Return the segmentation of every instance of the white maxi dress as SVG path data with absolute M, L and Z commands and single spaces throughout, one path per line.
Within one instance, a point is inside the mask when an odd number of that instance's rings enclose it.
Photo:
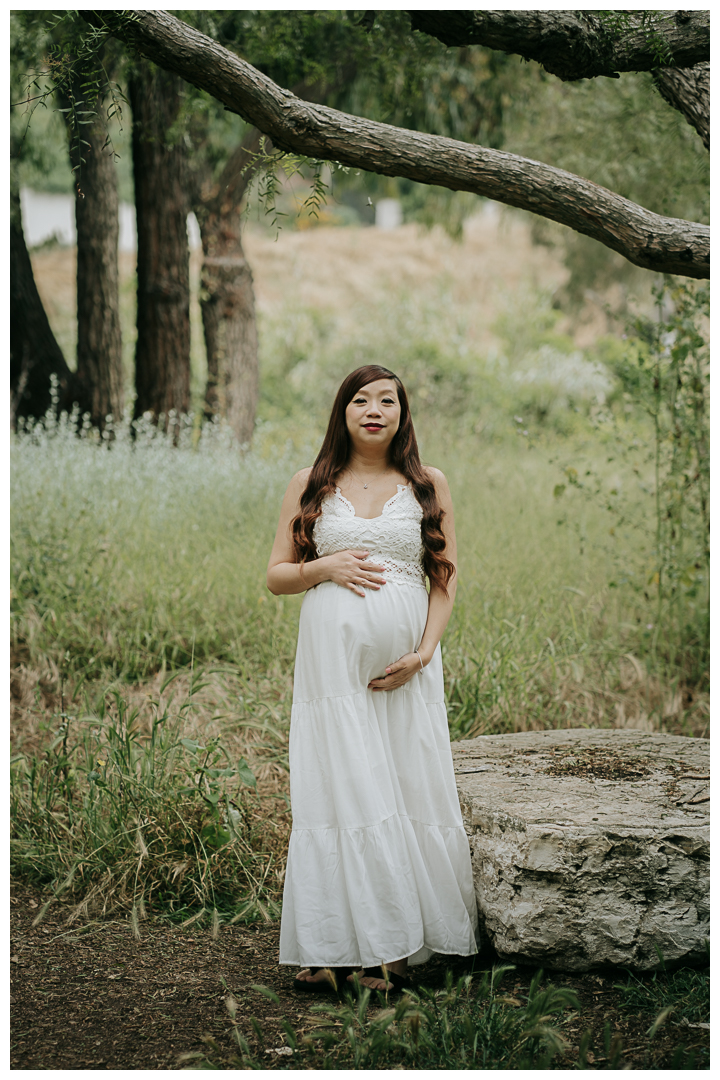
M 385 565 L 385 584 L 377 591 L 368 588 L 364 598 L 332 582 L 323 582 L 308 591 L 301 606 L 289 748 L 293 824 L 285 879 L 280 941 L 280 963 L 299 966 L 370 967 L 408 957 L 410 965 L 424 962 L 433 953 L 468 956 L 476 951 L 477 916 L 468 842 L 459 808 L 445 708 L 440 646 L 429 664 L 400 688 L 385 693 L 367 690 L 370 679 L 383 675 L 386 666 L 419 646 L 427 619 L 428 597 L 422 568 L 421 509 L 410 487 L 400 485 L 377 518 L 361 519 L 339 491 L 327 498 L 313 533 L 319 557 L 350 549 L 368 550 L 368 561 Z

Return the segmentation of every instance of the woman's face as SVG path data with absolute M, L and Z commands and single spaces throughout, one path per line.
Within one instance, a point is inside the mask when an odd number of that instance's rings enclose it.
M 399 427 L 401 412 L 396 383 L 391 379 L 380 379 L 366 385 L 355 394 L 346 408 L 346 426 L 352 442 L 357 450 L 381 449 L 387 452 L 391 442 Z

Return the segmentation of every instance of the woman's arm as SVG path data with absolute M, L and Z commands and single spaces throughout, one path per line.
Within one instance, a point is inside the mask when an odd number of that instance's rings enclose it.
M 402 685 L 421 670 L 420 659 L 424 667 L 430 663 L 452 613 L 457 587 L 457 550 L 452 502 L 446 477 L 438 469 L 428 469 L 432 476 L 440 506 L 445 512 L 442 527 L 446 542 L 444 555 L 453 565 L 455 572 L 447 586 L 448 596 L 437 585 L 430 588 L 428 612 L 424 633 L 417 653 L 408 653 L 387 667 L 385 677 L 373 680 L 368 685 L 373 690 L 392 690 Z
M 267 586 L 274 595 L 289 595 L 303 592 L 325 580 L 331 580 L 363 597 L 365 588 L 379 589 L 385 583 L 382 576 L 383 566 L 363 562 L 367 555 L 367 551 L 346 551 L 307 562 L 303 566 L 295 562 L 291 528 L 291 523 L 299 511 L 301 495 L 305 489 L 310 472 L 310 468 L 299 471 L 291 480 L 283 500 L 278 527 L 267 570 Z

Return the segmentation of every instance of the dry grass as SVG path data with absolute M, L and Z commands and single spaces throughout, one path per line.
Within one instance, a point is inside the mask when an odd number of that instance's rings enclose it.
M 492 706 L 476 713 L 474 722 L 463 728 L 461 738 L 468 738 L 507 731 L 512 732 L 589 727 L 594 728 L 656 732 L 699 738 L 708 738 L 710 713 L 709 694 L 684 685 L 677 686 L 648 673 L 644 665 L 631 654 L 626 654 L 605 670 L 585 670 L 575 662 L 540 671 L 527 687 L 523 703 L 502 694 Z
M 245 244 L 254 275 L 259 309 L 264 316 L 271 318 L 288 303 L 328 313 L 336 320 L 344 335 L 351 336 L 356 330 L 355 319 L 390 295 L 412 294 L 417 298 L 436 296 L 439 286 L 451 302 L 467 316 L 468 340 L 482 349 L 499 344 L 491 329 L 498 312 L 507 307 L 507 297 L 528 292 L 551 292 L 566 280 L 566 270 L 548 250 L 532 245 L 528 216 L 508 214 L 485 214 L 469 220 L 462 243 L 454 242 L 439 226 L 429 231 L 411 224 L 389 231 L 367 228 L 318 228 L 302 232 L 282 232 L 276 242 L 249 229 Z
M 648 673 L 644 665 L 631 653 L 624 655 L 602 679 L 594 680 L 580 671 L 561 680 L 555 692 L 556 699 L 567 713 L 567 727 L 584 726 L 659 732 L 705 738 L 709 728 L 709 695 L 684 687 L 675 687 Z

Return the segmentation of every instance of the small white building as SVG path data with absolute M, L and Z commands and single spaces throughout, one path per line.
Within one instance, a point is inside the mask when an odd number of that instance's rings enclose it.
M 74 246 L 76 241 L 74 196 L 67 194 L 49 194 L 22 187 L 20 195 L 24 235 L 29 249 L 55 237 L 62 246 Z M 135 205 L 121 202 L 119 208 L 119 251 L 124 252 L 135 252 L 137 248 Z M 188 218 L 188 240 L 192 251 L 200 247 L 200 231 L 195 215 L 191 213 Z
M 386 230 L 397 228 L 402 224 L 402 206 L 398 199 L 385 198 L 378 201 L 375 207 L 375 227 Z

